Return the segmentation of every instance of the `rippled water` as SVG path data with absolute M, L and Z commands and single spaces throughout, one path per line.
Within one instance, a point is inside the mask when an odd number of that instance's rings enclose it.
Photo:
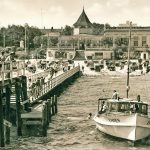
M 10 146 L 5 149 L 21 150 L 19 149 L 26 150 L 86 150 L 117 150 L 115 149 L 124 150 L 128 149 L 130 150 L 134 150 L 138 149 L 143 150 L 149 150 L 150 146 L 150 138 L 143 142 L 137 143 L 134 148 L 132 144 L 125 140 L 119 139 L 105 135 L 104 135 L 96 129 L 95 122 L 91 119 L 87 119 L 88 114 L 91 113 L 94 115 L 97 109 L 97 99 L 100 97 L 111 97 L 113 89 L 117 89 L 120 94 L 120 97 L 124 97 L 126 94 L 125 89 L 126 91 L 126 81 L 125 77 L 99 76 L 92 77 L 88 76 L 83 76 L 70 85 L 61 95 L 58 99 L 58 114 L 52 118 L 52 123 L 50 123 L 48 131 L 48 136 L 43 138 L 44 137 L 37 137 L 21 138 L 17 140 L 13 139 Z M 131 87 L 129 95 L 132 97 L 136 97 L 137 94 L 140 94 L 142 98 L 146 100 L 150 95 L 150 75 L 140 76 L 130 78 Z

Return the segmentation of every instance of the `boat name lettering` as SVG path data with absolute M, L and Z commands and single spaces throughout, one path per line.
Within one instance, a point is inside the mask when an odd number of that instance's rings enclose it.
M 150 121 L 149 122 L 148 120 L 147 125 L 150 125 Z
M 116 122 L 117 123 L 121 121 L 118 119 L 109 119 L 110 122 Z

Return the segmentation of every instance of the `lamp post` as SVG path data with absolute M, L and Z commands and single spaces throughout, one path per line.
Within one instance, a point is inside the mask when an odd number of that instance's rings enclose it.
M 27 26 L 29 25 L 25 24 L 24 26 L 25 30 L 25 56 L 26 58 L 27 46 Z

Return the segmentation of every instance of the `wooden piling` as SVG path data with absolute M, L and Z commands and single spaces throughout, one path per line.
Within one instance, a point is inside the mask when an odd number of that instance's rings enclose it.
M 49 101 L 48 100 L 46 101 L 47 107 L 47 126 L 49 126 L 49 114 L 50 116 L 49 109 L 50 109 L 49 106 Z
M 57 97 L 58 96 L 54 95 L 54 105 L 55 109 L 54 107 L 55 111 L 55 115 L 58 111 L 57 102 Z
M 3 147 L 5 146 L 4 137 L 4 127 L 3 114 L 3 110 L 2 97 L 2 87 L 0 87 L 0 146 Z
M 21 81 L 22 85 L 22 93 L 23 101 L 24 101 L 28 100 L 27 89 L 27 77 L 26 76 L 22 76 L 22 83 Z M 26 112 L 27 111 L 29 111 L 29 102 L 28 102 L 24 104 Z
M 54 97 L 51 97 L 51 104 L 52 112 L 52 116 L 55 115 L 54 102 Z
M 47 100 L 49 101 L 49 122 L 51 122 L 52 112 L 52 110 L 51 99 Z
M 19 79 L 16 79 L 15 87 L 16 99 L 16 118 L 17 132 L 17 136 L 22 136 L 22 129 L 21 114 L 21 107 L 20 103 L 21 89 L 21 84 Z
M 46 115 L 46 110 L 47 112 L 46 107 L 46 106 L 45 102 L 43 102 L 42 115 L 42 136 L 47 136 L 47 126 Z
M 10 121 L 10 104 L 11 90 L 11 85 L 10 84 L 6 86 L 6 103 L 5 108 L 6 120 L 9 121 Z M 6 144 L 10 144 L 10 127 L 8 126 L 6 126 L 5 134 L 6 138 Z

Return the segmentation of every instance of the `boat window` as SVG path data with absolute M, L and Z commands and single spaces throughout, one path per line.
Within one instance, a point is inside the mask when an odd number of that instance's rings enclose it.
M 111 106 L 110 111 L 112 111 L 117 112 L 118 110 L 118 103 L 111 103 Z
M 129 103 L 119 103 L 119 106 L 118 111 L 121 112 L 129 111 Z
M 147 105 L 146 104 L 142 104 L 142 112 L 141 113 L 145 115 L 147 115 Z
M 134 113 L 141 113 L 141 109 L 139 104 L 137 103 L 130 103 L 130 111 Z

